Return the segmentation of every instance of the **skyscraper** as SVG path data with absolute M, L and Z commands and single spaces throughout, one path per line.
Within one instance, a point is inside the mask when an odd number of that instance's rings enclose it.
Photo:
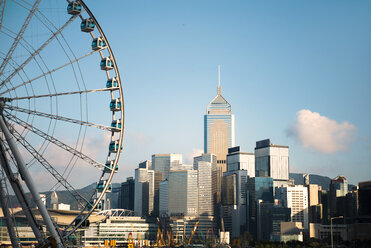
M 175 170 L 179 169 L 179 166 L 183 164 L 182 158 L 182 154 L 154 154 L 156 155 L 152 155 L 152 169 L 154 170 L 162 173 L 162 180 L 167 180 L 168 176 L 170 170 Z
M 170 216 L 174 215 L 193 216 L 198 217 L 198 180 L 197 178 L 199 173 L 195 170 L 174 170 L 169 172 L 168 183 L 168 215 Z
M 127 209 L 130 210 L 134 210 L 134 198 L 135 200 L 134 193 L 135 182 L 133 178 L 134 177 L 128 177 L 126 182 L 123 182 L 121 185 L 119 201 L 118 206 L 119 204 L 119 208 Z
M 135 182 L 134 193 L 135 197 L 134 210 L 137 215 L 142 216 L 147 216 L 151 215 L 154 209 L 154 193 L 155 173 L 153 170 L 149 170 L 145 168 L 135 168 Z
M 289 147 L 287 146 L 276 145 L 271 143 L 269 138 L 265 140 L 257 141 L 255 151 L 255 177 L 272 177 L 274 180 L 274 187 L 275 187 L 287 184 L 289 179 Z
M 285 207 L 291 208 L 291 222 L 301 222 L 305 230 L 308 230 L 308 190 L 306 187 L 299 185 L 289 186 L 280 187 L 277 192 L 276 196 L 281 199 Z
M 234 125 L 234 116 L 231 110 L 231 106 L 225 98 L 221 95 L 220 76 L 220 67 L 218 73 L 218 81 L 217 94 L 211 101 L 207 106 L 207 112 L 204 118 L 204 153 L 211 153 L 216 155 L 217 159 L 217 175 L 221 182 L 222 173 L 226 171 L 226 157 L 228 153 L 228 148 L 233 147 L 235 142 Z M 220 202 L 220 188 L 217 193 L 217 202 Z
M 247 173 L 249 177 L 255 177 L 255 156 L 253 153 L 241 152 L 239 146 L 231 148 L 228 149 L 227 162 L 227 170 L 230 171 L 243 170 L 247 170 Z

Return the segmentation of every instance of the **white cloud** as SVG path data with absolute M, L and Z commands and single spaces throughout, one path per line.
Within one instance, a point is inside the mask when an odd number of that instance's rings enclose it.
M 348 150 L 349 145 L 354 139 L 356 131 L 356 127 L 352 124 L 345 122 L 339 123 L 325 116 L 322 116 L 318 113 L 303 109 L 297 112 L 297 116 L 295 124 L 288 130 L 288 135 L 298 139 L 304 148 L 310 148 L 322 153 L 331 154 L 340 151 Z

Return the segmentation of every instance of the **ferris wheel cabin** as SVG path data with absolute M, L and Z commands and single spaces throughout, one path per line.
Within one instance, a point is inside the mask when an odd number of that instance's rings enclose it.
M 94 21 L 90 18 L 88 18 L 84 20 L 81 23 L 81 31 L 86 32 L 90 32 L 94 31 L 95 25 Z
M 94 205 L 96 201 L 97 200 L 94 199 L 90 200 L 90 201 L 87 207 L 88 210 L 91 210 L 93 205 Z M 99 202 L 96 207 L 95 209 L 98 210 L 102 210 L 102 204 L 103 203 Z
M 81 4 L 77 1 L 73 1 L 68 4 L 67 9 L 68 14 L 73 15 L 77 15 L 81 13 L 82 9 L 82 8 Z
M 106 87 L 109 88 L 115 88 L 119 87 L 118 82 L 116 79 L 117 78 L 111 78 L 107 80 Z
M 111 124 L 111 127 L 118 128 L 113 131 L 119 132 L 121 130 L 117 130 L 117 129 L 121 129 L 121 119 L 117 120 L 113 120 Z
M 104 187 L 106 186 L 107 182 L 105 179 L 104 181 L 100 181 L 98 184 L 97 188 L 98 192 L 103 192 Z M 109 184 L 107 189 L 106 193 L 109 192 L 113 191 L 112 190 L 112 184 Z
M 117 140 L 115 141 L 111 141 L 110 145 L 109 146 L 109 151 L 112 153 L 117 153 L 118 151 L 123 149 L 122 145 L 120 150 L 119 145 L 119 141 Z
M 105 41 L 100 37 L 96 37 L 98 38 L 94 38 L 92 42 L 92 46 L 91 44 L 93 50 L 95 51 L 98 50 L 105 48 L 107 46 Z
M 104 172 L 108 172 L 110 173 L 113 169 L 114 165 L 114 161 L 107 161 L 105 165 L 107 166 L 105 167 L 104 168 Z M 115 170 L 116 173 L 118 170 L 118 165 L 116 165 Z
M 110 105 L 110 110 L 113 111 L 120 111 L 121 109 L 121 102 L 119 98 L 111 100 Z
M 113 69 L 114 64 L 110 57 L 107 57 L 102 59 L 100 64 L 101 70 L 107 70 L 105 71 Z

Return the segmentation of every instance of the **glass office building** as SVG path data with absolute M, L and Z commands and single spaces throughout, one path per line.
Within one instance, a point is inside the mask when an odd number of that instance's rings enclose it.
M 289 180 L 289 147 L 287 146 L 276 145 L 271 143 L 269 139 L 256 142 L 255 155 L 255 177 L 271 177 L 275 180 Z
M 179 166 L 183 164 L 182 154 L 156 154 L 152 155 L 152 169 L 154 170 L 162 173 L 162 180 L 164 180 L 168 179 L 169 172 L 170 170 L 179 169 Z
M 207 106 L 207 113 L 204 117 L 204 153 L 211 154 L 215 154 L 217 159 L 217 189 L 216 202 L 219 203 L 221 198 L 221 180 L 223 173 L 227 170 L 226 165 L 226 157 L 228 153 L 228 148 L 233 147 L 235 142 L 234 121 L 234 116 L 231 110 L 231 106 L 225 98 L 221 94 L 221 85 L 218 86 L 217 94 Z
M 261 200 L 260 202 L 271 203 L 273 202 L 273 178 L 269 177 L 255 177 L 253 178 L 248 178 L 247 183 L 247 212 L 248 214 L 247 219 L 249 220 L 248 229 L 251 234 L 257 239 L 257 224 L 258 226 L 257 217 L 257 203 Z

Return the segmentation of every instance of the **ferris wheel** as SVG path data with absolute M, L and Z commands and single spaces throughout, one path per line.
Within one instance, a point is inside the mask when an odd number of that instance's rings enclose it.
M 102 210 L 104 195 L 112 189 L 111 181 L 118 168 L 118 162 L 123 145 L 124 117 L 123 91 L 117 64 L 108 41 L 96 19 L 82 0 L 70 1 L 50 0 L 41 2 L 40 0 L 0 0 L 0 182 L 0 201 L 9 234 L 13 247 L 19 247 L 19 239 L 9 195 L 15 195 L 17 200 L 38 243 L 46 247 L 53 244 L 58 247 L 63 247 L 68 243 L 68 239 L 75 230 L 85 223 L 91 213 L 96 210 Z M 51 218 L 50 214 L 40 196 L 41 191 L 48 191 L 65 190 L 73 200 L 75 209 L 79 211 L 76 218 L 69 224 L 61 226 Z M 87 196 L 82 195 L 77 189 L 83 187 L 92 182 L 96 182 L 95 190 Z M 38 210 L 34 211 L 27 198 L 29 192 Z M 35 216 L 35 211 L 42 215 L 42 223 Z

